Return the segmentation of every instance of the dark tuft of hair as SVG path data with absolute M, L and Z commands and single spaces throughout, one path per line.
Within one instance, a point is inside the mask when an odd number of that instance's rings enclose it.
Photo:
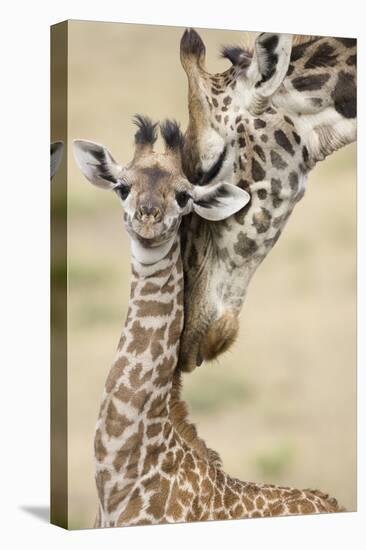
M 249 65 L 251 60 L 252 55 L 250 51 L 238 46 L 232 45 L 234 46 L 223 46 L 221 49 L 221 57 L 228 59 L 234 66 L 241 64 L 245 66 Z
M 190 28 L 191 29 L 186 29 L 182 37 L 180 44 L 181 53 L 185 55 L 193 55 L 199 57 L 203 56 L 205 53 L 205 46 L 200 36 L 194 29 Z
M 173 149 L 177 149 L 181 147 L 183 143 L 183 135 L 180 129 L 180 125 L 177 121 L 166 119 L 160 126 L 162 136 L 168 148 Z
M 149 117 L 136 114 L 133 119 L 134 124 L 139 128 L 135 134 L 135 144 L 154 144 L 157 139 L 157 123 L 153 123 Z

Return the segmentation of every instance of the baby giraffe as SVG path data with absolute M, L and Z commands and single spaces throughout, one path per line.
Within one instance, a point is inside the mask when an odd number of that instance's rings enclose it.
M 122 169 L 105 147 L 89 141 L 78 140 L 74 142 L 76 160 L 87 179 L 97 186 L 114 191 L 123 203 L 125 226 L 131 238 L 132 266 L 131 292 L 127 317 L 118 348 L 117 355 L 106 382 L 95 437 L 96 478 L 99 506 L 95 527 L 106 527 L 130 525 L 340 511 L 336 501 L 317 491 L 292 489 L 237 481 L 223 472 L 219 458 L 199 440 L 193 427 L 186 422 L 184 407 L 179 400 L 179 374 L 177 366 L 180 339 L 183 328 L 183 295 L 184 285 L 180 246 L 179 227 L 183 216 L 193 211 L 207 220 L 223 220 L 244 207 L 250 199 L 246 191 L 223 182 L 207 187 L 195 187 L 184 177 L 181 166 L 181 134 L 177 123 L 167 121 L 160 127 L 165 146 L 164 154 L 154 153 L 153 146 L 157 138 L 157 125 L 139 115 L 136 119 L 138 130 L 135 136 L 135 153 L 132 161 Z

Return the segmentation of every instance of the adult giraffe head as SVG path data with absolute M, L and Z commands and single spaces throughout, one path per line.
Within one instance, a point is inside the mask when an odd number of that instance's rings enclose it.
M 210 229 L 207 223 L 191 218 L 185 223 L 184 265 L 187 275 L 186 324 L 181 347 L 181 365 L 183 370 L 191 370 L 204 359 L 213 359 L 232 344 L 238 331 L 238 317 L 250 279 L 258 266 L 278 239 L 295 205 L 304 195 L 307 175 L 316 162 L 346 144 L 356 140 L 356 45 L 353 39 L 312 37 L 293 38 L 288 35 L 264 33 L 257 37 L 253 51 L 229 46 L 221 52 L 231 63 L 231 67 L 223 73 L 211 75 L 205 68 L 205 47 L 201 38 L 194 30 L 186 30 L 181 41 L 181 61 L 188 78 L 188 97 L 189 121 L 183 145 L 183 168 L 189 180 L 197 186 L 209 186 L 222 179 L 247 191 L 252 199 L 239 213 Z M 198 344 L 192 346 L 193 337 Z
M 189 122 L 185 137 L 183 161 L 186 174 L 193 183 L 204 185 L 214 180 L 216 176 L 229 174 L 232 170 L 236 146 L 245 148 L 243 139 L 239 144 L 238 133 L 248 133 L 250 122 L 254 123 L 251 141 L 262 139 L 268 149 L 272 141 L 274 150 L 286 142 L 283 132 L 271 135 L 265 128 L 263 117 L 275 114 L 272 109 L 278 109 L 277 121 L 271 117 L 272 126 L 284 126 L 280 117 L 285 114 L 294 117 L 303 143 L 308 149 L 307 164 L 312 167 L 315 162 L 355 139 L 356 95 L 356 41 L 352 39 L 324 37 L 301 37 L 283 34 L 263 33 L 258 36 L 253 51 L 237 47 L 224 47 L 221 54 L 231 62 L 231 67 L 221 74 L 209 74 L 205 67 L 205 46 L 197 32 L 192 29 L 185 31 L 181 41 L 181 61 L 188 78 L 189 91 L 188 96 Z

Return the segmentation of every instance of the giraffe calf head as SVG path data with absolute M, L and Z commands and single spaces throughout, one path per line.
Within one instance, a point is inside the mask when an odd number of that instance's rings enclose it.
M 160 129 L 165 145 L 164 153 L 154 152 L 154 145 L 158 136 L 158 125 L 148 118 L 137 115 L 135 119 L 138 129 L 135 135 L 135 151 L 132 161 L 123 167 L 118 163 L 104 146 L 90 141 L 74 140 L 74 151 L 76 160 L 81 170 L 87 179 L 100 188 L 113 190 L 119 198 L 124 208 L 124 220 L 126 228 L 132 239 L 132 251 L 135 258 L 145 263 L 155 262 L 169 251 L 177 235 L 182 216 L 194 211 L 203 218 L 214 221 L 225 219 L 245 206 L 250 199 L 247 192 L 224 182 L 203 188 L 197 188 L 188 181 L 183 173 L 181 159 L 182 136 L 178 123 L 168 120 L 161 124 Z

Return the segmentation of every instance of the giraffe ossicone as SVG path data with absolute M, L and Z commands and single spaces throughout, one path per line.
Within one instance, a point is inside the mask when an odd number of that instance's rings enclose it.
M 103 146 L 90 142 L 77 140 L 74 145 L 76 159 L 84 175 L 94 184 L 114 191 L 123 202 L 125 226 L 132 240 L 138 243 L 138 249 L 132 248 L 132 277 L 128 312 L 118 348 L 117 355 L 106 382 L 95 435 L 96 482 L 99 502 L 96 527 L 104 527 L 186 521 L 339 511 L 337 501 L 317 491 L 307 491 L 237 481 L 224 473 L 217 454 L 207 448 L 198 437 L 194 427 L 186 422 L 186 410 L 179 398 L 180 387 L 179 380 L 178 354 L 184 319 L 184 277 L 181 257 L 179 228 L 181 219 L 193 209 L 210 220 L 221 220 L 243 208 L 248 202 L 248 193 L 227 183 L 196 189 L 183 176 L 180 157 L 181 135 L 178 126 L 170 121 L 162 125 L 161 131 L 165 144 L 165 154 L 154 153 L 153 146 L 157 137 L 157 127 L 149 119 L 138 117 L 138 128 L 135 138 L 135 156 L 123 169 Z

